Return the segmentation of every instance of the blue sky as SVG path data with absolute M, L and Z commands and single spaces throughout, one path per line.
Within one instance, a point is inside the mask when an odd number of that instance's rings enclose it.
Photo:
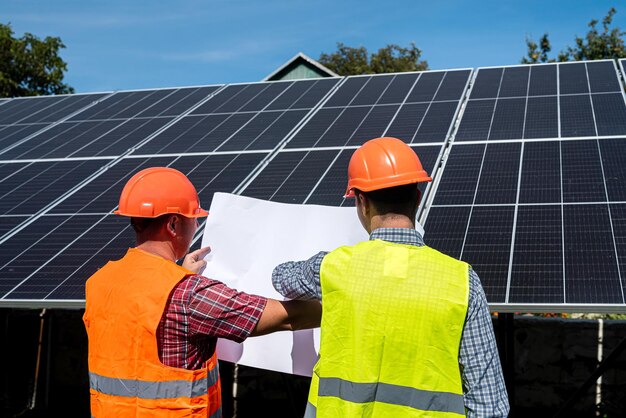
M 65 81 L 79 92 L 86 92 L 203 85 L 259 81 L 297 53 L 303 52 L 316 60 L 322 52 L 335 52 L 337 41 L 353 47 L 364 46 L 371 52 L 392 43 L 408 47 L 412 41 L 420 48 L 431 69 L 445 69 L 518 64 L 526 50 L 525 39 L 528 35 L 536 40 L 545 32 L 549 32 L 554 54 L 574 42 L 574 37 L 586 35 L 588 22 L 593 18 L 601 20 L 613 5 L 618 9 L 613 24 L 626 31 L 626 6 L 621 7 L 613 1 L 535 0 L 519 1 L 497 0 L 428 0 L 387 1 L 213 0 L 200 1 L 116 0 L 99 1 L 89 0 L 2 0 L 1 23 L 11 23 L 17 37 L 28 31 L 40 37 L 59 36 L 67 47 L 60 53 L 68 65 Z

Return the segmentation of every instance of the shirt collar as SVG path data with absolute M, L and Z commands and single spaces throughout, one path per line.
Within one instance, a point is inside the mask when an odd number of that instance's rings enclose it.
M 423 237 L 419 232 L 414 229 L 406 228 L 378 228 L 370 233 L 370 240 L 378 239 L 395 243 L 419 246 L 424 245 Z

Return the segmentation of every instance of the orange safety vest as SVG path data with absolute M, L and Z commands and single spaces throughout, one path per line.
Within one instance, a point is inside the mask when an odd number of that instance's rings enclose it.
M 186 275 L 193 273 L 172 262 L 132 247 L 122 259 L 108 263 L 88 279 L 86 286 L 86 310 L 83 318 L 87 331 L 89 342 L 88 358 L 90 379 L 91 417 L 221 417 L 221 389 L 216 352 L 206 363 L 204 369 L 188 370 L 163 365 L 159 359 L 156 333 L 171 291 Z

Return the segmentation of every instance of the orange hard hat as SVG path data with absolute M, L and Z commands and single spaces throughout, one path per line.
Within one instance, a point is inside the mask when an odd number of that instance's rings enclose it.
M 186 217 L 194 218 L 207 216 L 208 212 L 201 208 L 196 189 L 187 177 L 181 172 L 175 169 L 166 167 L 152 167 L 140 171 L 131 177 L 123 188 L 120 198 L 119 208 L 113 213 L 124 216 L 150 218 L 155 218 L 164 214 L 180 214 Z
M 369 140 L 354 152 L 350 160 L 348 170 L 348 184 L 344 198 L 355 197 L 354 188 L 365 192 L 414 183 L 432 181 L 424 169 L 417 155 L 410 146 L 399 139 L 391 137 L 382 137 Z

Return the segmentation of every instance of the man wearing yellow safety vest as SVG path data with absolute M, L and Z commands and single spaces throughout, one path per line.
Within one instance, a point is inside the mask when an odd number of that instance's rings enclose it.
M 154 167 L 139 171 L 127 182 L 121 194 L 117 215 L 128 216 L 136 235 L 137 246 L 128 250 L 122 259 L 108 263 L 88 279 L 86 286 L 86 308 L 83 319 L 87 330 L 89 344 L 88 355 L 92 417 L 221 417 L 221 394 L 216 345 L 218 337 L 240 342 L 251 336 L 263 335 L 271 332 L 320 326 L 321 307 L 318 301 L 279 301 L 237 291 L 220 282 L 200 275 L 207 264 L 203 259 L 210 249 L 202 248 L 187 255 L 198 225 L 197 218 L 209 215 L 201 208 L 196 189 L 184 174 L 172 168 Z M 175 261 L 184 258 L 181 267 Z
M 421 195 L 416 183 L 432 181 L 413 150 L 399 139 L 386 137 L 368 141 L 355 151 L 349 163 L 346 197 L 356 197 L 357 216 L 370 235 L 369 241 L 320 253 L 305 261 L 283 263 L 273 270 L 273 284 L 277 291 L 288 298 L 323 300 L 319 359 L 314 368 L 305 417 L 507 417 L 509 405 L 486 299 L 478 277 L 470 266 L 426 246 L 420 233 L 415 230 L 415 219 Z

